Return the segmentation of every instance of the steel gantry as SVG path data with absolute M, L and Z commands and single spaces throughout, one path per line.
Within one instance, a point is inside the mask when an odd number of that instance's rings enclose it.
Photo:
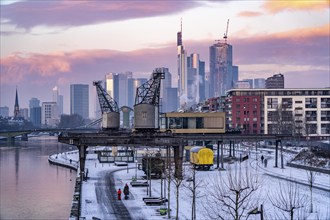
M 121 131 L 89 133 L 62 133 L 58 138 L 59 142 L 76 146 L 78 148 L 80 157 L 80 173 L 83 175 L 85 168 L 86 151 L 87 147 L 96 146 L 122 146 L 135 147 L 144 146 L 152 148 L 155 147 L 172 147 L 174 152 L 175 171 L 175 175 L 182 177 L 183 152 L 184 146 L 187 146 L 189 141 L 210 141 L 218 144 L 218 153 L 220 142 L 221 144 L 221 163 L 223 168 L 223 143 L 227 142 L 236 141 L 257 142 L 255 141 L 273 140 L 276 144 L 276 150 L 278 150 L 278 145 L 283 140 L 292 137 L 288 135 L 277 135 L 257 134 L 253 135 L 231 134 L 182 134 L 163 132 L 135 132 L 128 130 L 119 130 Z M 275 165 L 277 167 L 277 154 L 276 152 Z M 218 158 L 217 164 L 219 168 L 219 160 Z M 219 153 L 218 154 L 219 159 Z

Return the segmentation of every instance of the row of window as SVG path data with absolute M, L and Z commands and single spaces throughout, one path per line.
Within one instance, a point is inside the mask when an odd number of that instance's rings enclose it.
M 305 98 L 305 108 L 317 108 L 317 98 Z M 278 98 L 267 98 L 267 107 L 270 109 L 274 109 L 278 108 L 279 104 L 278 102 Z M 292 108 L 292 103 L 293 105 L 292 98 L 283 98 L 282 101 L 282 109 Z M 330 108 L 330 98 L 321 98 L 321 108 Z M 302 104 L 302 100 L 298 100 L 294 102 L 297 104 Z
M 330 95 L 330 90 L 285 90 L 269 90 L 271 91 L 263 90 L 259 90 L 255 91 L 232 91 L 230 94 L 234 96 L 279 96 L 324 96 Z

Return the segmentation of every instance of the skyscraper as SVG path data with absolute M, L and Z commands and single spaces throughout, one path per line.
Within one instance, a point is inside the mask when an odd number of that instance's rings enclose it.
M 216 97 L 225 95 L 225 92 L 233 87 L 234 80 L 233 73 L 233 66 L 232 59 L 233 61 L 232 45 L 225 43 L 218 42 L 210 47 L 210 97 Z M 239 75 L 236 73 L 235 71 L 235 75 Z
M 84 118 L 85 119 L 89 118 L 89 87 L 88 85 L 80 84 L 74 84 L 70 85 L 70 114 L 78 114 Z
M 178 52 L 177 56 L 178 68 L 178 78 L 179 76 L 178 85 L 178 90 L 180 107 L 185 105 L 186 103 L 187 105 L 188 93 L 187 83 L 186 56 L 186 52 L 183 45 L 182 38 L 182 20 L 181 23 L 181 27 L 180 32 L 177 33 L 177 46 Z
M 119 74 L 111 72 L 107 74 L 106 75 L 106 79 L 105 84 L 107 93 L 119 104 Z
M 57 109 L 58 117 L 60 117 L 63 113 L 63 96 L 59 94 L 59 90 L 58 86 L 55 86 L 52 91 L 53 93 L 53 97 L 52 101 L 57 103 L 57 105 L 58 111 Z
M 205 62 L 200 61 L 199 56 L 200 55 L 196 53 L 192 53 L 188 58 L 187 56 L 187 86 L 188 106 L 190 107 L 195 104 L 196 104 L 205 99 L 205 86 L 204 88 L 205 82 Z
M 40 100 L 36 98 L 32 98 L 29 100 L 30 116 L 30 120 L 34 126 L 40 127 L 41 125 L 41 113 Z

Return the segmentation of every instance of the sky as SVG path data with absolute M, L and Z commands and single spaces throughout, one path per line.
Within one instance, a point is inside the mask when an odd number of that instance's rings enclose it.
M 0 96 L 0 106 L 8 106 L 10 115 L 13 115 L 15 100 L 15 89 L 18 89 L 20 108 L 27 108 L 32 97 L 38 98 L 41 102 L 52 101 L 52 88 L 58 85 L 60 93 L 64 96 L 64 113 L 69 114 L 69 84 L 90 84 L 90 105 L 94 108 L 95 89 L 92 85 L 93 80 L 103 80 L 106 73 L 111 72 L 119 73 L 129 71 L 133 72 L 133 77 L 148 77 L 155 67 L 168 67 L 173 77 L 172 85 L 177 88 L 177 59 L 176 36 L 182 20 L 183 43 L 188 54 L 199 53 L 201 60 L 206 62 L 206 71 L 209 71 L 209 47 L 219 40 L 223 40 L 228 18 L 229 21 L 227 42 L 233 46 L 233 64 L 239 66 L 239 79 L 254 78 L 266 78 L 280 72 L 285 75 L 285 88 L 317 88 L 330 87 L 330 0 L 276 0 L 253 1 L 246 0 L 226 1 L 169 1 L 165 0 L 159 1 L 81 1 L 55 0 L 51 1 L 29 0 L 24 1 L 0 0 L 0 53 L 1 57 Z M 95 116 L 91 109 L 90 116 Z

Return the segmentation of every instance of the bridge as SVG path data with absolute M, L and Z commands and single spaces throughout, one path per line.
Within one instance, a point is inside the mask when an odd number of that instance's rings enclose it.
M 59 128 L 46 128 L 42 129 L 37 129 L 17 130 L 0 130 L 0 137 L 3 137 L 7 139 L 7 143 L 12 146 L 15 142 L 15 137 L 20 136 L 22 141 L 28 141 L 28 134 L 35 133 L 47 132 L 51 133 L 55 133 L 68 132 L 68 131 L 73 132 L 83 132 L 81 133 L 88 132 L 93 132 L 97 130 L 98 129 L 86 128 L 75 128 L 71 129 Z

